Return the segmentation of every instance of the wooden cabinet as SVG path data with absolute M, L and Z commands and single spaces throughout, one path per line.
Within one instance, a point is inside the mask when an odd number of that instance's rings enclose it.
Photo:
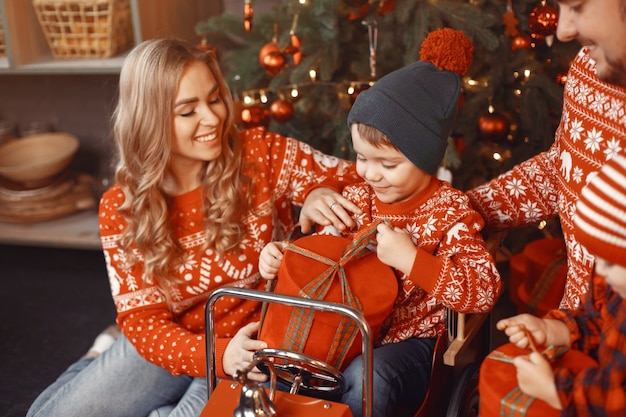
M 38 20 L 31 0 L 0 0 L 0 13 L 5 45 L 6 57 L 0 57 L 0 74 L 53 74 L 58 73 L 97 74 L 118 73 L 124 58 L 124 54 L 110 58 L 100 59 L 54 59 Z M 193 41 L 198 39 L 195 33 L 195 27 L 198 22 L 211 16 L 220 14 L 223 10 L 222 2 L 214 0 L 128 0 L 131 9 L 134 43 L 139 43 L 143 40 L 158 37 L 175 36 Z

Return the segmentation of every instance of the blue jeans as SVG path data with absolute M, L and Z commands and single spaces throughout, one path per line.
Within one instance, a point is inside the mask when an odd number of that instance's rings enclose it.
M 373 350 L 373 373 L 372 417 L 413 417 L 421 405 L 428 389 L 432 364 L 432 360 L 436 339 L 413 338 L 402 342 L 384 345 Z M 299 392 L 303 394 L 348 404 L 354 417 L 363 417 L 362 362 L 362 356 L 358 355 L 342 373 L 346 382 L 346 392 L 339 398 L 322 394 Z M 277 389 L 284 391 L 289 391 L 290 387 L 286 382 L 278 381 Z
M 82 358 L 73 364 L 51 385 L 38 396 L 29 409 L 26 417 L 80 416 L 101 417 L 113 417 L 117 416 L 140 417 L 146 416 L 155 417 L 179 417 L 198 416 L 204 407 L 207 399 L 206 379 L 187 376 L 174 376 L 166 370 L 147 361 L 139 355 L 133 345 L 122 335 L 111 347 L 95 358 Z
M 401 342 L 384 345 L 373 350 L 373 392 L 372 415 L 378 417 L 394 417 L 413 416 L 419 408 L 422 403 L 428 388 L 436 339 L 413 338 Z M 349 405 L 354 416 L 359 417 L 363 415 L 362 371 L 362 358 L 358 355 L 343 372 L 348 387 L 341 399 L 342 403 Z

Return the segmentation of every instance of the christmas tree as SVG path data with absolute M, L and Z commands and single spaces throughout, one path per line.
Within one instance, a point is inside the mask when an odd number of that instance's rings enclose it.
M 546 149 L 551 145 L 561 112 L 563 86 L 569 64 L 580 46 L 573 43 L 562 44 L 555 37 L 558 10 L 544 0 L 371 0 L 285 0 L 270 13 L 254 14 L 254 0 L 246 0 L 240 15 L 220 15 L 198 23 L 195 30 L 203 39 L 203 46 L 216 49 L 233 93 L 240 104 L 243 126 L 266 125 L 270 129 L 308 142 L 320 150 L 350 159 L 352 154 L 346 120 L 350 106 L 357 94 L 383 75 L 418 59 L 420 44 L 430 31 L 444 27 L 461 30 L 472 39 L 475 48 L 473 64 L 464 79 L 457 120 L 445 161 L 447 167 L 453 174 L 453 184 L 461 189 L 468 189 L 498 175 L 514 165 Z

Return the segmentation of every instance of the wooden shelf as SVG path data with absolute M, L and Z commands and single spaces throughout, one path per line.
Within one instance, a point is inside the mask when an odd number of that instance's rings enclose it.
M 44 222 L 30 223 L 12 223 L 0 222 L 0 243 L 16 245 L 68 248 L 101 250 L 101 244 L 98 229 L 98 219 L 96 210 L 88 210 Z
M 93 59 L 58 60 L 53 57 L 38 20 L 31 0 L 0 0 L 0 25 L 3 30 L 6 53 L 6 57 L 0 58 L 0 75 L 5 74 L 114 74 L 119 73 L 126 53 L 111 58 Z M 131 15 L 134 45 L 138 44 L 144 40 L 159 37 L 174 36 L 192 41 L 199 40 L 194 28 L 198 22 L 211 16 L 222 14 L 223 8 L 222 2 L 215 1 L 191 0 L 183 2 L 179 0 L 129 0 Z

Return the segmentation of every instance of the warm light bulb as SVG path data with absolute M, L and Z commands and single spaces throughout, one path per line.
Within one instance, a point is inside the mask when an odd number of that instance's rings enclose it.
M 299 96 L 299 92 L 297 88 L 293 88 L 290 93 L 291 97 L 293 98 L 297 98 Z
M 311 82 L 315 82 L 317 74 L 315 69 L 311 69 L 309 72 L 309 75 Z
M 493 155 L 493 159 L 497 161 L 502 161 L 502 155 L 498 152 L 494 152 Z

